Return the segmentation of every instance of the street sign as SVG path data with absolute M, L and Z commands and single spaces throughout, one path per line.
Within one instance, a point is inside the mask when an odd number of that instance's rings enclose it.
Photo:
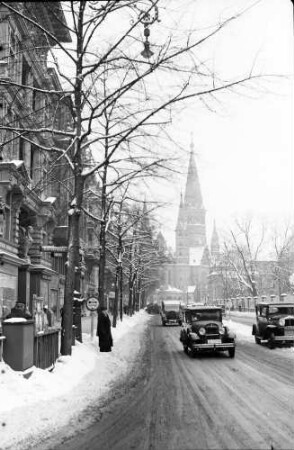
M 93 297 L 89 297 L 86 302 L 86 306 L 88 310 L 93 311 L 97 310 L 99 306 L 99 302 L 97 298 Z

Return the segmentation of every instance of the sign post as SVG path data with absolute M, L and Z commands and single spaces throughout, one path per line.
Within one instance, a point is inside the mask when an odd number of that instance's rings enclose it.
M 94 297 L 91 297 L 87 299 L 86 304 L 87 309 L 90 311 L 91 321 L 91 339 L 93 339 L 94 335 L 94 312 L 98 309 L 99 305 L 99 303 L 98 299 Z

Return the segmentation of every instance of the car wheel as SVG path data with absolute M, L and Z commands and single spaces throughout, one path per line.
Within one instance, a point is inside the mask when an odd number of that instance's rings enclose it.
M 269 337 L 268 344 L 268 345 L 270 349 L 274 349 L 275 347 L 275 334 L 273 333 L 271 333 Z
M 234 358 L 235 356 L 235 348 L 231 348 L 228 350 L 229 356 L 230 358 Z
M 259 344 L 260 346 L 261 342 L 261 338 L 255 335 L 255 340 L 256 344 Z
M 185 345 L 183 347 L 184 352 L 188 355 L 188 347 L 189 346 Z

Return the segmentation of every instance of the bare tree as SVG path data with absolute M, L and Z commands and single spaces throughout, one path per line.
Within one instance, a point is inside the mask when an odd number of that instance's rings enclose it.
M 43 102 L 49 97 L 51 104 L 61 105 L 67 98 L 67 106 L 71 113 L 71 127 L 56 127 L 53 112 L 50 123 L 45 119 L 36 124 L 26 120 L 25 113 L 16 118 L 4 121 L 0 129 L 25 143 L 27 152 L 31 151 L 32 146 L 37 145 L 39 153 L 54 155 L 57 161 L 63 161 L 70 175 L 71 187 L 68 214 L 69 235 L 68 240 L 68 260 L 65 287 L 64 312 L 62 330 L 62 354 L 71 354 L 72 312 L 72 299 L 79 268 L 80 234 L 80 219 L 83 208 L 85 182 L 91 175 L 107 168 L 111 159 L 116 153 L 121 161 L 120 152 L 129 150 L 131 160 L 137 162 L 135 149 L 129 145 L 131 141 L 141 142 L 137 137 L 144 135 L 143 130 L 150 129 L 149 133 L 155 135 L 156 126 L 165 124 L 169 119 L 172 109 L 181 103 L 196 99 L 206 103 L 218 101 L 217 96 L 225 92 L 252 87 L 259 76 L 252 71 L 233 80 L 223 81 L 202 61 L 197 57 L 195 52 L 215 37 L 242 13 L 224 20 L 208 30 L 190 30 L 188 34 L 179 29 L 169 33 L 152 53 L 146 32 L 144 53 L 149 59 L 142 59 L 140 39 L 143 28 L 148 30 L 148 18 L 158 11 L 159 0 L 92 1 L 83 0 L 74 2 L 36 2 L 0 2 L 2 21 L 9 23 L 13 20 L 20 21 L 28 37 L 34 34 L 35 40 L 28 39 L 27 45 L 45 65 L 49 54 L 56 70 L 62 81 L 62 88 L 35 84 L 33 78 L 17 75 L 8 79 L 2 76 L 0 83 L 5 88 L 14 87 L 16 99 L 24 91 L 32 104 L 36 104 L 36 96 L 40 96 Z M 109 131 L 108 135 L 101 133 L 99 121 L 112 109 L 114 104 L 121 109 L 123 115 Z M 39 8 L 47 8 L 48 13 L 59 25 L 58 31 L 49 28 L 38 13 Z M 88 162 L 89 149 L 95 147 L 95 158 L 90 168 Z M 106 74 L 109 88 L 106 92 L 98 87 Z M 60 32 L 71 36 L 71 44 L 60 38 Z M 114 34 L 109 32 L 113 23 L 120 23 Z M 50 144 L 40 136 L 55 136 Z M 15 53 L 8 58 L 8 63 L 19 57 Z M 154 88 L 160 79 L 160 89 Z M 62 8 L 64 8 L 66 20 L 63 15 Z M 145 167 L 149 161 L 145 158 Z M 24 63 L 19 59 L 19 65 Z
M 231 274 L 231 281 L 235 284 L 235 288 L 242 292 L 242 288 L 255 298 L 258 294 L 258 288 L 257 281 L 258 269 L 257 264 L 261 253 L 264 249 L 265 237 L 265 228 L 263 224 L 261 224 L 257 232 L 257 225 L 251 217 L 246 218 L 240 219 L 235 221 L 236 230 L 230 230 L 231 239 L 226 240 L 224 243 L 224 252 L 223 259 L 228 272 Z
M 273 245 L 274 249 L 274 255 L 275 263 L 272 275 L 278 287 L 278 292 L 279 296 L 283 293 L 292 292 L 292 287 L 291 276 L 294 272 L 293 251 L 294 244 L 293 225 L 291 221 L 287 221 L 283 226 L 278 229 L 274 228 L 272 236 Z

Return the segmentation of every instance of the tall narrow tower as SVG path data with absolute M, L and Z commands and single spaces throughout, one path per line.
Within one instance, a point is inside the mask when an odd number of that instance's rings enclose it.
M 214 224 L 213 231 L 211 241 L 211 249 L 210 247 L 211 255 L 211 259 L 213 264 L 217 264 L 216 263 L 220 256 L 220 250 L 219 239 L 216 227 L 216 224 L 214 220 Z
M 205 209 L 204 209 L 199 179 L 194 156 L 194 146 L 192 141 L 191 146 L 189 164 L 184 199 L 181 199 L 176 230 L 176 261 L 181 264 L 200 265 L 206 243 Z

